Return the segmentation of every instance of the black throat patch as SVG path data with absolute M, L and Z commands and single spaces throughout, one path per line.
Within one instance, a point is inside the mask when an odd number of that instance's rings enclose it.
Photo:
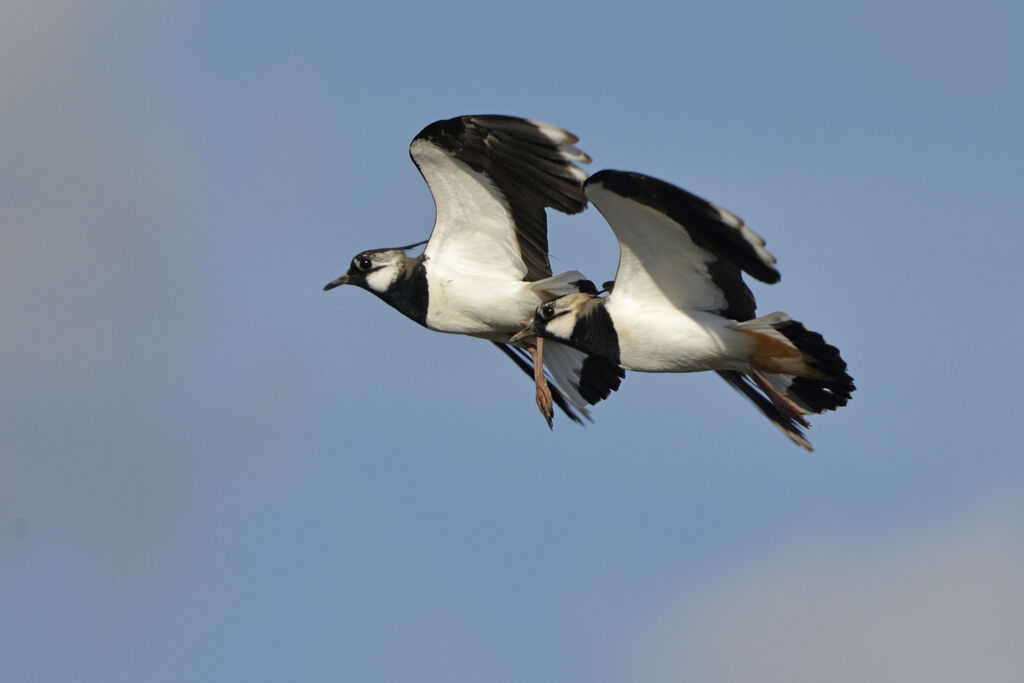
M 570 343 L 579 349 L 616 365 L 620 363 L 620 349 L 616 330 L 609 314 L 606 309 L 604 300 L 592 300 L 592 304 L 587 312 L 578 319 L 570 338 Z
M 415 259 L 409 259 L 404 273 L 390 286 L 386 292 L 378 294 L 381 299 L 408 317 L 421 325 L 426 326 L 426 322 L 428 306 L 428 284 L 423 256 Z

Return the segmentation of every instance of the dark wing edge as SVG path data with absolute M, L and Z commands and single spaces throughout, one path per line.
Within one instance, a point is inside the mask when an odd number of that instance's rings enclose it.
M 578 389 L 584 400 L 593 405 L 609 397 L 612 391 L 617 391 L 625 377 L 625 370 L 618 365 L 605 360 L 593 355 L 587 355 L 581 369 Z
M 582 212 L 588 203 L 582 188 L 588 174 L 576 164 L 590 163 L 590 158 L 574 146 L 578 138 L 565 130 L 539 121 L 500 115 L 470 115 L 435 122 L 423 129 L 414 140 L 425 140 L 441 147 L 475 171 L 488 177 L 507 202 L 516 226 L 516 239 L 527 270 L 527 282 L 552 275 L 548 254 L 547 227 L 545 208 L 552 208 L 567 214 Z
M 784 414 L 767 398 L 763 396 L 760 392 L 744 374 L 738 371 L 717 371 L 718 375 L 734 388 L 745 396 L 777 427 L 793 442 L 809 451 L 813 451 L 813 448 L 798 424 L 792 419 Z
M 756 304 L 752 293 L 742 279 L 741 270 L 757 279 L 770 284 L 780 281 L 780 276 L 774 265 L 776 260 L 765 248 L 765 241 L 749 228 L 735 215 L 683 189 L 661 180 L 635 172 L 603 170 L 594 174 L 585 182 L 585 186 L 600 185 L 609 191 L 642 204 L 668 217 L 684 229 L 694 244 L 714 255 L 717 259 L 708 265 L 708 274 L 714 284 L 724 293 L 727 303 L 726 308 L 717 312 L 734 320 L 746 320 L 755 317 Z

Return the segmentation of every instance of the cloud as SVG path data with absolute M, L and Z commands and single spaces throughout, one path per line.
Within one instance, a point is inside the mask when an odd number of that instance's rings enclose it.
M 1019 506 L 987 507 L 949 525 L 886 539 L 857 539 L 841 533 L 813 533 L 776 546 L 749 561 L 733 574 L 715 581 L 696 599 L 691 586 L 663 604 L 669 605 L 645 620 L 649 627 L 632 639 L 628 666 L 633 680 L 769 681 L 1017 681 L 1024 666 L 1024 534 L 1024 516 Z

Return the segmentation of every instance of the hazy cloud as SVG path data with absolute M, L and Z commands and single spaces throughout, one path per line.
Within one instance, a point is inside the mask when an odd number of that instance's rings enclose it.
M 692 585 L 647 620 L 653 629 L 635 633 L 630 669 L 641 672 L 633 680 L 770 681 L 1017 681 L 1024 666 L 1024 540 L 1020 505 L 986 506 L 946 525 L 895 534 L 890 538 L 864 538 L 822 528 L 748 558 L 727 576 L 715 579 L 695 598 Z

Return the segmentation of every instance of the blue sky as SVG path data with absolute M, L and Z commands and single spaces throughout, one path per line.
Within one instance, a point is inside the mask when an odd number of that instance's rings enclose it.
M 1021 380 L 1020 189 L 1024 175 L 1022 10 L 1011 3 L 638 3 L 525 3 L 494 8 L 473 3 L 148 3 L 6 2 L 0 10 L 0 320 L 0 678 L 6 681 L 355 680 L 366 681 L 1015 680 L 1024 664 L 1024 472 L 1016 420 Z M 802 453 L 715 376 L 631 376 L 585 429 L 559 419 L 550 433 L 535 410 L 530 383 L 487 343 L 427 332 L 358 290 L 320 291 L 358 251 L 424 240 L 432 226 L 433 204 L 406 151 L 412 136 L 430 121 L 465 113 L 504 113 L 538 118 L 570 129 L 598 168 L 638 170 L 673 182 L 733 210 L 766 239 L 783 275 L 780 285 L 754 287 L 762 311 L 785 310 L 841 348 L 859 388 L 848 408 L 813 420 L 814 454 Z M 553 265 L 604 280 L 615 274 L 616 242 L 596 211 L 549 220 Z

